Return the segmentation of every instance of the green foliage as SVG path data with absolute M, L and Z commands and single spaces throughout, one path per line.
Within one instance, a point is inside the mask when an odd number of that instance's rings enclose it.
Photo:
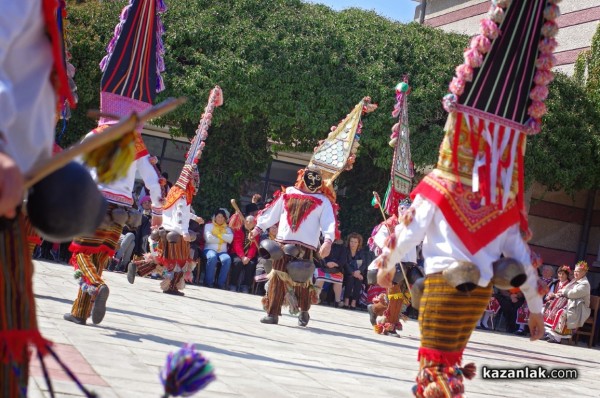
M 310 151 L 361 98 L 369 94 L 380 109 L 364 119 L 363 138 L 354 170 L 342 174 L 339 180 L 342 229 L 344 233 L 354 230 L 366 234 L 380 219 L 379 211 L 370 207 L 373 189 L 383 194 L 388 182 L 392 150 L 387 144 L 391 126 L 396 122 L 391 118 L 395 85 L 408 73 L 412 92 L 409 97 L 409 115 L 413 161 L 417 167 L 435 164 L 446 118 L 440 103 L 456 66 L 462 62 L 462 51 L 469 38 L 413 23 L 405 24 L 396 23 L 370 12 L 353 9 L 336 12 L 325 6 L 305 3 L 299 0 L 197 0 L 179 1 L 171 0 L 164 15 L 166 56 L 165 92 L 159 97 L 186 96 L 189 102 L 157 123 L 169 126 L 175 134 L 192 136 L 212 86 L 219 83 L 224 93 L 224 105 L 216 110 L 203 157 L 200 163 L 201 185 L 197 206 L 204 215 L 238 197 L 242 182 L 255 179 L 271 160 L 270 143 L 275 142 L 280 149 Z M 543 133 L 530 140 L 526 176 L 537 180 L 553 189 L 580 189 L 599 183 L 594 173 L 583 170 L 598 170 L 597 109 L 590 100 L 581 97 L 583 89 L 565 77 L 558 77 L 552 88 Z M 85 118 L 82 111 L 98 107 L 100 73 L 98 66 L 125 1 L 76 3 L 68 1 L 70 40 L 81 102 L 67 129 L 65 142 L 74 142 L 94 126 L 94 122 Z
M 592 39 L 591 49 L 580 54 L 575 64 L 575 71 L 573 79 L 559 73 L 550 87 L 550 95 L 547 102 L 549 113 L 545 116 L 542 134 L 533 139 L 526 161 L 527 171 L 532 172 L 528 176 L 545 185 L 550 190 L 564 190 L 568 193 L 583 189 L 597 189 L 600 185 L 600 169 L 598 165 L 600 161 L 600 26 Z
M 544 119 L 542 132 L 529 140 L 526 157 L 526 177 L 529 181 L 534 180 L 544 185 L 551 191 L 564 190 L 568 193 L 583 189 L 593 189 L 599 186 L 600 180 L 600 170 L 598 166 L 600 159 L 600 137 L 598 133 L 600 125 L 600 114 L 599 109 L 586 93 L 585 89 L 571 78 L 563 74 L 557 73 L 554 81 L 550 86 L 550 94 L 547 102 L 548 112 Z
M 392 153 L 387 143 L 393 121 L 390 114 L 394 101 L 394 87 L 404 74 L 409 74 L 413 90 L 410 97 L 413 156 L 417 164 L 435 163 L 445 117 L 440 104 L 455 65 L 459 64 L 468 38 L 415 24 L 404 25 L 390 21 L 373 13 L 354 9 L 338 12 L 321 5 L 308 4 L 297 0 L 168 1 L 169 10 L 164 14 L 166 55 L 166 91 L 160 96 L 187 96 L 188 103 L 159 122 L 170 126 L 175 133 L 192 135 L 210 89 L 217 83 L 223 88 L 225 100 L 223 107 L 216 110 L 200 168 L 201 190 L 198 199 L 201 211 L 205 214 L 239 196 L 239 186 L 265 169 L 271 157 L 267 140 L 279 143 L 278 148 L 308 151 L 366 94 L 381 106 L 379 110 L 365 119 L 361 153 L 355 170 L 347 174 L 352 177 L 340 181 L 341 187 L 347 186 L 347 197 L 341 199 L 345 224 L 347 215 L 352 221 L 369 206 L 372 189 L 382 190 L 386 186 Z M 100 73 L 98 66 L 125 1 L 112 2 L 87 2 L 81 6 L 69 1 L 70 38 L 80 97 L 80 105 L 68 127 L 65 140 L 72 143 L 95 125 L 79 111 L 98 107 Z M 367 184 L 358 187 L 354 178 L 364 173 Z M 374 222 L 359 219 L 348 226 Z

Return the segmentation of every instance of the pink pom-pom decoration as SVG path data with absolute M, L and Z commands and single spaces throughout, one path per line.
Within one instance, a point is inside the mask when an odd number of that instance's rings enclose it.
M 488 53 L 491 47 L 491 42 L 486 36 L 482 35 L 477 35 L 471 39 L 470 46 L 471 48 L 475 49 L 481 53 L 483 54 Z
M 454 77 L 451 82 L 449 86 L 449 91 L 454 94 L 458 96 L 460 96 L 464 91 L 465 85 L 465 81 L 457 77 Z
M 462 64 L 458 66 L 457 66 L 455 72 L 456 70 L 456 75 L 458 78 L 463 80 L 467 82 L 471 82 L 473 77 L 473 68 L 470 66 L 466 64 Z
M 553 66 L 554 66 L 556 62 L 556 58 L 551 54 L 541 54 L 537 60 L 536 61 L 536 67 L 540 70 L 551 70 Z
M 540 119 L 547 111 L 546 106 L 543 102 L 539 101 L 533 101 L 529 107 L 528 109 L 528 113 L 532 118 L 536 119 Z
M 500 24 L 504 21 L 505 15 L 504 10 L 500 7 L 494 7 L 493 9 L 492 7 L 488 13 L 489 18 L 493 21 L 498 24 Z
M 553 4 L 547 6 L 544 10 L 544 18 L 549 21 L 553 21 L 560 16 L 560 10 L 558 6 Z
M 547 23 L 546 21 L 542 27 L 541 32 L 541 34 L 545 37 L 554 37 L 557 35 L 558 31 L 558 25 L 553 21 L 547 21 Z
M 450 113 L 455 111 L 458 98 L 455 94 L 451 94 L 444 95 L 442 102 L 443 107 L 445 111 Z
M 552 82 L 554 77 L 552 72 L 549 70 L 538 70 L 535 75 L 534 78 L 534 83 L 537 85 L 545 86 L 551 83 Z
M 477 50 L 470 48 L 472 49 L 467 49 L 464 53 L 464 57 L 465 63 L 473 68 L 477 68 L 481 66 L 483 62 L 483 56 Z
M 549 91 L 547 87 L 548 86 L 536 85 L 532 90 L 529 97 L 534 101 L 544 101 L 548 97 Z
M 511 5 L 512 1 L 513 0 L 493 0 L 492 3 L 494 5 L 498 7 L 507 8 Z
M 497 38 L 500 32 L 500 31 L 497 25 L 492 20 L 488 19 L 483 19 L 482 21 L 481 19 L 480 32 L 484 35 L 488 38 L 488 39 L 493 40 Z
M 394 133 L 397 134 L 400 130 L 400 123 L 397 123 L 393 125 L 391 130 L 393 134 Z
M 545 38 L 541 40 L 538 47 L 541 53 L 544 54 L 550 54 L 554 51 L 558 44 L 555 38 L 551 37 L 547 38 Z
M 539 119 L 529 118 L 525 124 L 526 128 L 526 133 L 530 135 L 537 134 L 541 131 L 541 120 Z

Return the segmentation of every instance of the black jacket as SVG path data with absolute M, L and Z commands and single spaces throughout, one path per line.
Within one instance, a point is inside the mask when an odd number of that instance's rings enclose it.
M 352 275 L 354 271 L 359 270 L 362 275 L 366 276 L 368 266 L 372 260 L 372 253 L 368 250 L 363 249 L 358 251 L 357 252 L 353 259 L 349 249 L 348 252 L 350 260 L 345 268 L 345 275 L 350 276 Z M 358 265 L 358 260 L 362 260 L 362 264 Z
M 325 258 L 322 267 L 325 272 L 331 273 L 335 273 L 344 272 L 344 271 L 351 259 L 349 249 L 344 245 L 333 243 L 330 254 Z M 332 268 L 328 268 L 325 264 L 329 262 L 335 262 L 339 266 Z

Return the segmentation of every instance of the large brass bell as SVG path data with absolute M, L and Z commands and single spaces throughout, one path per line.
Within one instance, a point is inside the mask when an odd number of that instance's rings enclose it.
M 262 258 L 271 260 L 276 261 L 282 258 L 284 253 L 279 243 L 269 239 L 264 239 L 266 240 L 261 241 L 259 245 L 259 254 Z
M 298 258 L 300 255 L 300 250 L 296 245 L 292 244 L 287 244 L 283 246 L 283 253 L 287 255 L 294 258 Z
M 476 288 L 481 275 L 479 268 L 475 264 L 465 261 L 456 261 L 443 271 L 442 273 L 447 282 L 458 290 L 464 292 L 469 292 Z
M 415 281 L 415 282 L 411 287 L 411 303 L 412 307 L 418 310 L 420 305 L 420 301 L 422 297 L 424 290 L 424 286 L 425 278 L 420 278 Z
M 132 229 L 136 229 L 141 225 L 142 221 L 142 213 L 136 210 L 132 210 L 128 212 L 128 218 L 126 224 Z
M 266 274 L 269 274 L 272 270 L 272 260 L 270 259 L 260 259 L 259 261 L 263 266 Z
M 521 286 L 526 281 L 527 277 L 525 270 L 522 264 L 513 258 L 501 258 L 493 263 L 493 272 L 492 283 L 497 287 L 504 290 L 507 290 Z
M 111 217 L 114 223 L 118 224 L 122 226 L 126 223 L 129 217 L 128 211 L 122 208 L 116 208 L 111 211 Z
M 96 184 L 86 169 L 80 163 L 71 162 L 62 168 L 52 173 L 34 185 L 30 190 L 27 203 L 27 213 L 32 224 L 36 230 L 43 238 L 53 242 L 67 242 L 78 236 L 92 235 L 104 219 L 107 211 L 108 204 L 98 189 Z
M 152 230 L 150 236 L 150 237 L 154 242 L 158 242 L 160 238 L 159 230 Z
M 166 236 L 167 242 L 172 243 L 179 243 L 183 236 L 178 233 L 173 231 L 169 231 Z
M 294 282 L 301 283 L 307 282 L 314 275 L 315 266 L 312 261 L 304 260 L 295 260 L 297 261 L 292 261 L 287 264 L 287 271 L 290 277 Z

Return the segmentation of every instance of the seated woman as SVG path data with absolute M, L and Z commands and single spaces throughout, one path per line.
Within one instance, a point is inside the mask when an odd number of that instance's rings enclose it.
M 350 254 L 348 248 L 342 243 L 344 242 L 340 240 L 335 242 L 332 246 L 330 254 L 322 262 L 321 267 L 315 269 L 315 276 L 316 280 L 314 285 L 320 290 L 323 286 L 325 282 L 332 283 L 335 297 L 335 306 L 342 308 L 344 303 L 341 298 L 342 294 L 342 285 L 344 277 L 343 271 L 350 261 Z
M 362 249 L 363 239 L 360 234 L 353 232 L 347 237 L 347 244 L 350 254 L 350 260 L 345 268 L 344 285 L 344 306 L 350 309 L 355 309 L 358 301 L 362 292 L 366 277 L 367 267 L 371 259 L 370 252 Z
M 204 229 L 205 247 L 203 251 L 206 257 L 205 285 L 209 287 L 213 287 L 215 282 L 217 262 L 221 261 L 221 268 L 216 283 L 218 288 L 225 288 L 228 274 L 231 263 L 231 258 L 228 253 L 228 245 L 233 241 L 233 233 L 227 225 L 227 221 L 229 214 L 227 210 L 223 208 L 219 208 L 213 216 L 212 223 L 206 224 Z
M 567 265 L 563 265 L 557 270 L 558 279 L 554 280 L 548 285 L 549 289 L 548 293 L 544 296 L 543 301 L 545 303 L 556 298 L 556 293 L 563 290 L 566 285 L 570 282 L 571 278 L 571 268 Z
M 491 296 L 488 304 L 480 320 L 478 326 L 477 324 L 476 329 L 489 330 L 490 328 L 490 320 L 492 325 L 491 329 L 493 329 L 493 318 L 496 316 L 500 309 L 500 304 L 498 300 L 493 296 Z
M 563 288 L 569 281 L 570 268 L 565 265 L 558 270 L 560 279 L 554 279 L 554 268 L 549 265 L 544 265 L 541 269 L 541 276 L 540 278 L 548 288 L 548 292 L 544 297 L 544 304 L 548 299 L 548 293 L 552 292 L 554 293 L 559 280 L 565 282 L 559 286 Z M 530 314 L 527 303 L 526 301 L 518 310 L 516 324 L 519 325 L 519 329 L 515 333 L 516 335 L 523 336 L 527 335 L 529 315 Z
M 546 302 L 544 313 L 544 320 L 546 328 L 546 338 L 549 343 L 558 343 L 563 339 L 571 338 L 572 334 L 577 328 L 582 326 L 588 318 L 590 314 L 590 286 L 586 276 L 588 267 L 586 262 L 581 261 L 576 264 L 574 274 L 574 279 L 568 283 L 561 289 L 552 294 L 550 300 Z

